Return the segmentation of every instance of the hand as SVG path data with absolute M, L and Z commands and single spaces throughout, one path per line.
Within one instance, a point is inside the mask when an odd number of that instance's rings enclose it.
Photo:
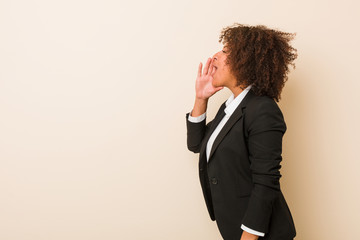
M 204 68 L 204 72 L 202 72 L 202 63 L 200 62 L 198 70 L 198 73 L 196 81 L 196 98 L 201 99 L 206 99 L 210 98 L 213 94 L 222 89 L 223 89 L 223 87 L 219 87 L 215 88 L 212 84 L 213 80 L 213 75 L 215 72 L 215 68 L 212 63 L 213 59 L 209 57 Z
M 245 231 L 243 231 L 242 235 L 240 240 L 258 240 L 259 236 L 257 235 L 255 235 Z

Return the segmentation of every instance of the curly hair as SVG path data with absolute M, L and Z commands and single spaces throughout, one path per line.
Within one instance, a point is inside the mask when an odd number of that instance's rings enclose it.
M 295 70 L 295 65 L 293 62 L 297 57 L 297 50 L 288 44 L 294 37 L 297 33 L 288 33 L 277 30 L 270 29 L 263 25 L 251 26 L 236 23 L 232 26 L 229 26 L 222 29 L 219 39 L 227 49 L 228 53 L 226 64 L 229 64 L 230 70 L 237 80 L 237 86 L 247 86 L 252 84 L 252 89 L 256 95 L 265 95 L 270 97 L 279 102 L 282 89 L 288 78 L 287 73 L 289 72 L 288 65 L 291 64 Z

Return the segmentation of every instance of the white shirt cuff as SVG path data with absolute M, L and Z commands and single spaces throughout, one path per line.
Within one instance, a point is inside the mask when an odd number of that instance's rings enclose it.
M 190 122 L 197 123 L 203 121 L 206 117 L 206 112 L 205 112 L 201 115 L 197 117 L 195 117 L 191 116 L 192 111 L 191 109 L 190 115 L 189 113 L 188 119 Z
M 266 235 L 264 234 L 266 233 L 259 232 L 249 228 L 242 224 L 241 227 L 243 230 L 255 235 L 262 236 Z

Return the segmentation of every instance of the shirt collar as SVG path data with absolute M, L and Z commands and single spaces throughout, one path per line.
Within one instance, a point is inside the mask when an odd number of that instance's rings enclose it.
M 227 100 L 225 104 L 226 104 L 226 108 L 224 110 L 226 114 L 226 115 L 231 116 L 232 114 L 241 102 L 247 93 L 251 88 L 252 85 L 250 85 L 245 89 L 234 99 L 234 94 L 232 93 L 230 97 Z

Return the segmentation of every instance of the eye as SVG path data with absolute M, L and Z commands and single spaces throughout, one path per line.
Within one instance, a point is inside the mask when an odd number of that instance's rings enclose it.
M 223 50 L 222 51 L 223 53 L 227 53 Z

